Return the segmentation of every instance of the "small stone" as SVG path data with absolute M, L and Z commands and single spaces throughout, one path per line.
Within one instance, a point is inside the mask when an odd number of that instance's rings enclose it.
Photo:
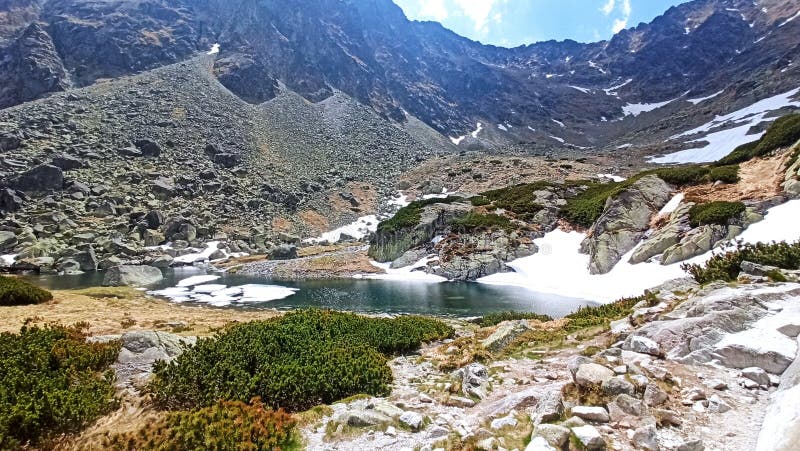
M 601 385 L 606 381 L 615 376 L 615 373 L 607 367 L 594 363 L 589 363 L 587 364 L 580 365 L 574 377 L 574 380 L 577 385 L 584 387 L 595 385 Z
M 710 379 L 705 382 L 705 383 L 708 387 L 712 389 L 722 391 L 720 390 L 725 390 L 728 388 L 728 384 L 725 382 L 719 379 Z
M 532 438 L 528 445 L 526 446 L 525 451 L 557 451 L 557 448 L 552 446 L 542 437 L 537 436 Z M 490 447 L 482 447 L 482 446 L 478 449 L 494 449 Z
M 660 449 L 658 444 L 656 427 L 653 423 L 639 428 L 634 431 L 632 440 L 637 449 L 643 449 L 649 451 L 657 451 Z
M 551 424 L 542 424 L 537 426 L 535 430 L 534 437 L 538 437 L 542 438 L 551 446 L 560 449 L 568 442 L 570 433 L 569 429 L 563 426 Z
M 682 443 L 675 448 L 676 451 L 703 451 L 705 448 L 701 440 L 689 440 L 691 441 L 686 441 Z
M 590 425 L 589 425 L 572 428 L 572 432 L 581 444 L 589 451 L 602 450 L 606 448 L 606 443 L 596 428 Z
M 414 431 L 418 431 L 422 427 L 424 419 L 422 415 L 416 412 L 406 412 L 399 416 L 399 422 Z
M 709 402 L 708 409 L 712 412 L 724 413 L 732 409 L 731 407 L 716 394 L 709 397 L 708 402 Z
M 660 358 L 663 354 L 658 343 L 646 337 L 635 335 L 630 335 L 625 341 L 622 349 L 638 353 L 652 355 Z
M 605 408 L 601 407 L 583 406 L 576 406 L 571 409 L 573 415 L 585 420 L 589 421 L 598 422 L 602 422 L 604 423 L 609 421 L 609 416 L 608 412 Z
M 427 438 L 430 440 L 435 440 L 445 438 L 450 435 L 450 430 L 444 427 L 440 426 L 432 426 L 428 431 Z
M 491 429 L 495 430 L 499 430 L 508 427 L 515 427 L 519 422 L 512 416 L 506 416 L 508 417 L 499 418 L 492 421 L 490 425 Z
M 621 394 L 635 395 L 635 387 L 629 382 L 623 378 L 619 376 L 617 376 L 606 381 L 602 383 L 602 389 L 606 394 L 614 396 Z
M 657 384 L 648 384 L 645 390 L 643 399 L 645 404 L 650 407 L 657 406 L 662 404 L 668 400 L 668 396 L 666 392 L 660 388 Z
M 758 367 L 750 367 L 742 370 L 740 376 L 751 380 L 757 383 L 758 385 L 767 386 L 771 385 L 770 380 L 769 374 L 763 369 Z

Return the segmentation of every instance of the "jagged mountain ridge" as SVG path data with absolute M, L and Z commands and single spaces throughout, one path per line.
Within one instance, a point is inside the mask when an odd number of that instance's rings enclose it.
M 330 97 L 337 89 L 371 107 L 380 114 L 400 123 L 413 115 L 447 136 L 462 136 L 475 128 L 475 121 L 516 126 L 512 133 L 489 137 L 491 141 L 509 144 L 541 140 L 559 130 L 552 118 L 577 129 L 568 141 L 587 146 L 601 145 L 630 131 L 631 127 L 606 126 L 604 122 L 622 118 L 622 105 L 665 101 L 687 93 L 694 95 L 708 94 L 723 89 L 783 61 L 790 62 L 800 52 L 797 38 L 800 21 L 785 22 L 797 12 L 798 6 L 791 0 L 697 0 L 674 7 L 650 23 L 620 32 L 609 41 L 586 44 L 550 41 L 511 49 L 487 46 L 463 38 L 435 23 L 409 21 L 391 0 L 296 0 L 289 2 L 242 0 L 114 0 L 101 2 L 85 0 L 4 0 L 0 7 L 6 14 L 0 18 L 0 77 L 10 81 L 0 96 L 0 106 L 9 106 L 72 86 L 82 86 L 103 78 L 112 78 L 184 60 L 218 42 L 222 49 L 214 71 L 225 86 L 250 103 L 260 103 L 276 96 L 279 82 L 314 103 Z M 21 66 L 32 68 L 28 76 L 19 76 Z M 798 82 L 792 75 L 779 88 Z M 616 90 L 608 89 L 632 80 Z

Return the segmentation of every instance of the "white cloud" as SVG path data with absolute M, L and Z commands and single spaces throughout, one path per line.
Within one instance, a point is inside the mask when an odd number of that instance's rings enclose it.
M 622 0 L 619 8 L 622 14 L 622 17 L 614 20 L 612 28 L 612 32 L 616 34 L 626 28 L 632 12 L 632 9 L 630 0 Z
M 602 11 L 604 15 L 608 16 L 609 15 L 613 12 L 615 5 L 615 0 L 607 0 L 607 2 L 602 6 L 601 11 Z
M 484 34 L 488 33 L 488 22 L 496 5 L 501 2 L 498 0 L 454 0 L 454 2 L 465 16 L 473 22 L 475 31 Z M 498 16 L 495 16 L 495 20 L 497 20 Z M 499 17 L 501 20 L 502 16 Z
M 445 3 L 445 0 L 419 0 L 419 17 L 421 18 L 430 19 L 441 22 L 449 17 L 448 9 Z

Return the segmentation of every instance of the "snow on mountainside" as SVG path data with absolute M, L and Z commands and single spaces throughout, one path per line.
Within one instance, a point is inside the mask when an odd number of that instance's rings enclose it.
M 10 106 L 70 87 L 147 70 L 209 52 L 217 58 L 214 72 L 225 87 L 252 104 L 271 100 L 283 89 L 294 91 L 310 102 L 320 102 L 342 91 L 382 115 L 401 124 L 416 117 L 458 146 L 520 146 L 537 151 L 559 145 L 547 137 L 556 134 L 575 147 L 602 147 L 687 106 L 688 102 L 665 102 L 685 95 L 689 102 L 720 110 L 714 94 L 725 88 L 743 92 L 759 87 L 771 96 L 797 86 L 798 35 L 797 6 L 793 0 L 697 0 L 673 7 L 650 23 L 622 31 L 608 41 L 587 44 L 549 41 L 511 49 L 482 45 L 454 34 L 435 23 L 409 21 L 391 0 L 348 2 L 337 0 L 293 0 L 288 2 L 235 0 L 110 0 L 102 3 L 85 0 L 15 0 L 4 4 L 7 26 L 0 28 L 0 52 L 9 55 L 0 62 L 0 78 L 8 82 L 0 90 L 0 107 Z M 476 123 L 501 124 L 505 129 L 479 135 L 473 131 Z M 557 119 L 574 131 L 568 137 L 553 132 L 551 119 Z

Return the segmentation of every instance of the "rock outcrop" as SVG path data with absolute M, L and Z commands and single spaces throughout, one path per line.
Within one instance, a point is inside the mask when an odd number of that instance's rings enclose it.
M 638 180 L 626 190 L 608 200 L 603 213 L 590 230 L 587 238 L 582 244 L 582 251 L 591 255 L 590 270 L 591 274 L 603 274 L 608 272 L 620 261 L 622 257 L 636 246 L 650 227 L 650 222 L 653 217 L 670 199 L 672 188 L 659 177 L 652 175 Z

